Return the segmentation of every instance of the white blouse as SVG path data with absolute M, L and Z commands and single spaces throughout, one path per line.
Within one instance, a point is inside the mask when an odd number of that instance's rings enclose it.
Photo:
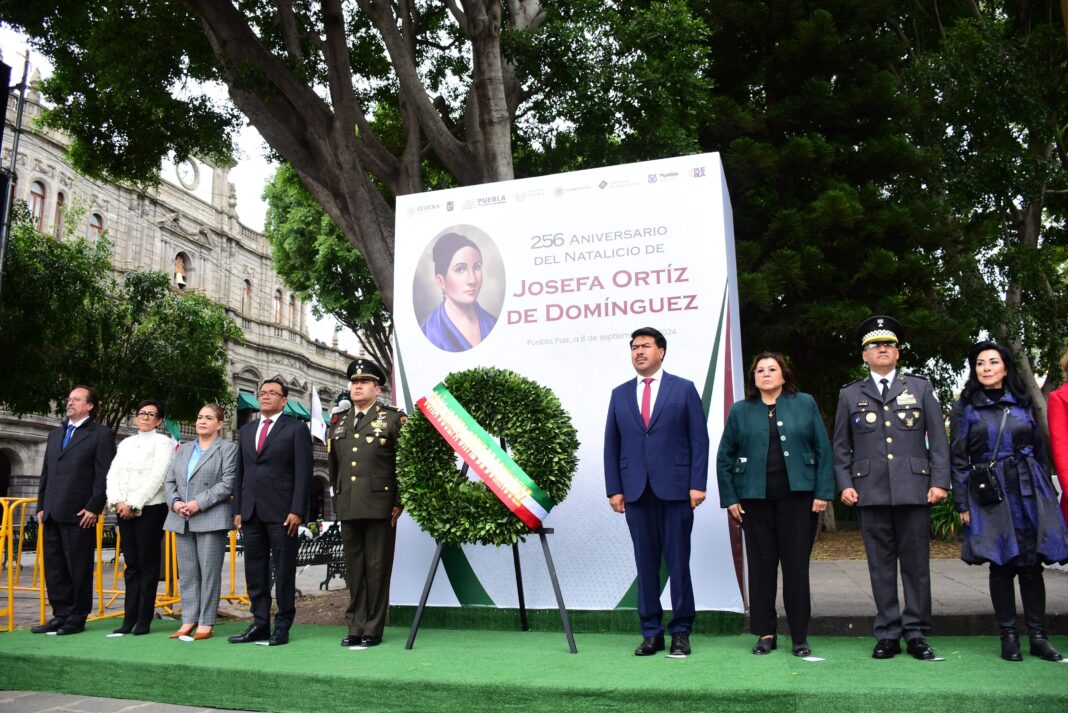
M 140 510 L 149 505 L 163 504 L 164 500 L 164 480 L 175 449 L 170 437 L 154 431 L 140 432 L 122 441 L 119 445 L 107 476 L 106 492 L 108 505 L 113 508 L 118 502 L 124 502 L 133 509 Z

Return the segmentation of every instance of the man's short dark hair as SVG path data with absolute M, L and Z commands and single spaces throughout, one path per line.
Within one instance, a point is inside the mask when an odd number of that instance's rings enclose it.
M 83 389 L 87 391 L 87 403 L 95 408 L 98 406 L 99 400 L 97 392 L 91 387 L 83 385 L 75 385 L 71 391 L 79 389 Z
M 275 384 L 279 386 L 282 396 L 287 398 L 289 394 L 289 390 L 287 386 L 280 380 L 271 378 L 263 381 L 260 386 L 261 390 L 266 384 Z
M 655 341 L 657 347 L 666 351 L 666 339 L 662 333 L 656 329 L 651 327 L 644 327 L 636 330 L 632 333 L 630 343 L 632 347 L 635 339 L 640 336 L 652 337 Z

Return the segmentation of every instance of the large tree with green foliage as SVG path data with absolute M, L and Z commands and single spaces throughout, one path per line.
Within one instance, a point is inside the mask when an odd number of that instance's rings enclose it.
M 311 299 L 313 312 L 319 317 L 329 315 L 354 332 L 362 348 L 390 374 L 392 368 L 391 319 L 376 288 L 364 258 L 352 245 L 333 221 L 312 198 L 290 166 L 281 165 L 263 193 L 268 206 L 264 233 L 271 244 L 274 268 L 289 287 L 299 292 L 303 300 Z
M 1056 364 L 1068 340 L 1068 277 L 1064 270 L 1068 249 L 1068 48 L 1057 0 L 969 4 L 969 11 L 950 24 L 940 26 L 936 46 L 916 57 L 905 74 L 910 92 L 922 102 L 922 122 L 914 122 L 915 141 L 933 157 L 933 170 L 925 176 L 925 188 L 945 206 L 944 243 L 957 292 L 968 300 L 973 325 L 1011 347 L 1041 414 L 1046 404 L 1034 374 L 1047 373 L 1046 393 L 1061 381 Z
M 116 430 L 140 400 L 153 397 L 164 404 L 170 417 L 191 421 L 205 402 L 230 403 L 230 374 L 225 342 L 242 340 L 241 331 L 220 306 L 195 293 L 177 293 L 170 288 L 168 276 L 158 272 L 128 272 L 118 284 L 110 274 L 110 250 L 106 239 L 91 242 L 68 234 L 63 242 L 38 233 L 23 206 L 18 206 L 13 223 L 0 309 L 0 340 L 5 346 L 5 379 L 0 380 L 0 403 L 17 414 L 61 412 L 67 392 L 77 383 L 94 386 L 101 396 L 94 418 Z
M 63 402 L 67 389 L 74 381 L 72 360 L 80 361 L 77 343 L 87 321 L 92 305 L 106 300 L 103 279 L 110 269 L 110 251 L 106 241 L 90 242 L 80 239 L 61 241 L 50 239 L 37 231 L 25 205 L 20 201 L 13 206 L 11 230 L 4 269 L 3 298 L 0 302 L 0 340 L 4 345 L 4 378 L 0 379 L 0 403 L 16 414 L 51 412 L 54 402 Z
M 909 327 L 905 363 L 923 372 L 945 375 L 957 364 L 974 328 L 945 277 L 943 209 L 938 196 L 922 189 L 920 182 L 934 168 L 909 137 L 910 120 L 920 120 L 921 106 L 902 84 L 901 71 L 909 58 L 892 27 L 896 3 L 847 0 L 830 2 L 713 0 L 696 2 L 713 31 L 715 50 L 709 69 L 716 91 L 700 139 L 708 150 L 722 150 L 734 210 L 744 349 L 748 355 L 765 349 L 782 350 L 792 358 L 802 388 L 815 394 L 825 413 L 832 413 L 839 386 L 860 372 L 861 362 L 853 331 L 862 318 L 874 312 L 892 314 Z
M 72 153 L 80 169 L 97 176 L 152 183 L 161 156 L 172 150 L 180 158 L 197 151 L 213 156 L 225 155 L 238 120 L 234 107 L 252 123 L 276 153 L 290 163 L 310 193 L 364 257 L 387 309 L 392 305 L 394 220 L 390 197 L 424 190 L 427 170 L 442 173 L 459 186 L 513 178 L 513 133 L 524 126 L 541 135 L 558 119 L 562 92 L 612 101 L 602 132 L 647 119 L 636 98 L 666 102 L 652 114 L 686 113 L 668 99 L 671 77 L 690 76 L 701 51 L 686 44 L 686 32 L 670 38 L 642 36 L 643 23 L 629 21 L 648 13 L 666 27 L 684 28 L 689 16 L 684 2 L 648 3 L 648 8 L 591 0 L 557 4 L 539 0 L 343 1 L 244 0 L 240 2 L 143 0 L 55 0 L 51 2 L 0 1 L 0 18 L 26 32 L 55 66 L 41 90 L 57 107 L 44 121 L 73 135 Z M 233 106 L 217 106 L 200 92 L 197 83 L 211 80 L 224 82 Z M 630 42 L 657 52 L 661 60 L 651 61 L 639 51 L 622 55 L 597 49 L 597 43 L 620 48 Z M 621 67 L 634 69 L 634 96 L 610 91 L 627 85 L 612 79 Z M 633 37 L 605 35 L 616 18 L 628 21 Z M 669 76 L 653 75 L 658 69 L 671 69 Z
M 172 289 L 167 275 L 153 271 L 135 271 L 124 274 L 121 283 L 112 283 L 107 299 L 92 305 L 82 341 L 83 358 L 76 367 L 79 381 L 95 385 L 102 399 L 95 418 L 116 429 L 141 399 L 154 398 L 165 404 L 168 416 L 176 420 L 192 421 L 201 407 L 208 402 L 227 404 L 233 402 L 226 342 L 243 340 L 242 331 L 221 306 L 196 293 L 180 293 Z

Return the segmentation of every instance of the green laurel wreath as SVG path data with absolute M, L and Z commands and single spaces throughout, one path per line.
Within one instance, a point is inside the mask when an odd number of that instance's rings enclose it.
M 404 507 L 420 527 L 440 543 L 502 545 L 513 544 L 532 532 L 498 498 L 484 483 L 460 474 L 460 462 L 454 451 L 418 409 L 413 409 L 398 444 L 398 482 Z M 505 439 L 509 453 L 530 478 L 558 504 L 567 496 L 577 464 L 578 438 L 569 416 L 551 390 L 511 371 L 493 368 L 479 368 L 448 375 L 443 383 L 478 423 L 494 436 Z

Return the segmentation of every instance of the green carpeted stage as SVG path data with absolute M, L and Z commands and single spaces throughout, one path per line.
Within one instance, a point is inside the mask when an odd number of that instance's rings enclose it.
M 26 630 L 0 634 L 0 689 L 52 691 L 190 705 L 299 713 L 341 711 L 751 711 L 840 713 L 850 711 L 968 712 L 995 711 L 1068 711 L 1068 666 L 1025 657 L 1024 663 L 1003 662 L 997 657 L 998 643 L 994 637 L 937 637 L 930 640 L 945 662 L 919 662 L 905 655 L 886 662 L 870 659 L 870 638 L 813 638 L 814 654 L 828 660 L 811 664 L 780 650 L 762 658 L 750 655 L 750 635 L 694 635 L 694 655 L 684 660 L 633 657 L 638 635 L 577 633 L 578 655 L 570 655 L 562 632 L 470 631 L 422 628 L 412 651 L 403 650 L 407 629 L 389 628 L 384 646 L 355 652 L 339 647 L 342 627 L 296 626 L 289 646 L 230 645 L 224 637 L 243 629 L 244 624 L 220 624 L 212 640 L 188 643 L 165 638 L 173 628 L 157 622 L 151 636 L 106 638 L 116 621 L 92 622 L 85 634 L 68 637 L 34 635 Z M 1068 650 L 1068 637 L 1060 636 L 1053 643 Z

